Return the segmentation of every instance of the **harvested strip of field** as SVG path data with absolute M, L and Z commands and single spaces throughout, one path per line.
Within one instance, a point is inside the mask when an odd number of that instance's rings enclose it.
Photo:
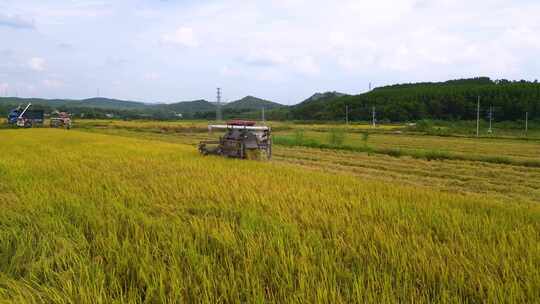
M 402 134 L 369 134 L 366 141 L 362 140 L 363 134 L 350 133 L 348 134 L 343 131 L 344 141 L 339 145 L 361 149 L 367 146 L 373 149 L 387 149 L 400 150 L 404 152 L 416 153 L 420 151 L 438 151 L 444 153 L 451 153 L 458 156 L 476 158 L 507 158 L 510 160 L 522 161 L 531 160 L 540 162 L 540 141 L 534 140 L 529 141 L 514 139 L 467 138 L 463 137 L 444 137 L 420 135 Z M 329 134 L 324 132 L 302 132 L 302 138 L 307 141 L 312 140 L 322 144 L 329 144 Z M 278 135 L 285 138 L 296 139 L 294 132 L 285 132 Z
M 470 138 L 448 137 L 424 136 L 375 134 L 369 138 L 369 142 L 378 147 L 409 149 L 437 149 L 446 151 L 479 156 L 501 156 L 519 159 L 529 159 L 540 160 L 540 141 L 529 141 L 508 139 Z M 359 137 L 356 141 L 361 142 Z
M 501 302 L 533 302 L 540 297 L 540 208 L 538 204 L 502 202 L 496 198 L 444 193 L 423 188 L 363 180 L 344 174 L 327 174 L 281 163 L 240 161 L 215 157 L 199 157 L 192 146 L 148 140 L 71 131 L 35 129 L 0 131 L 0 209 L 0 300 L 18 302 L 73 302 L 77 303 L 193 301 L 212 302 L 324 302 L 328 303 L 375 302 Z
M 508 201 L 529 201 L 540 202 L 540 168 L 533 168 L 465 161 L 430 161 L 405 157 L 397 158 L 385 155 L 349 152 L 345 151 L 296 147 L 292 148 L 281 147 L 274 150 L 274 160 L 297 164 L 307 167 L 327 171 L 347 173 L 369 179 L 401 184 L 428 187 L 447 191 L 468 193 L 491 194 Z

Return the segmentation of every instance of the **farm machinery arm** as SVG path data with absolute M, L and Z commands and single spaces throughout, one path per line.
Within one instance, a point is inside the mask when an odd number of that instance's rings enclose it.
M 25 114 L 31 106 L 33 104 L 29 103 L 28 104 L 20 114 L 17 119 L 16 124 L 19 127 L 30 127 L 32 126 L 32 122 L 24 117 Z
M 18 119 L 22 119 L 24 115 L 32 104 L 30 102 L 20 114 L 18 118 Z

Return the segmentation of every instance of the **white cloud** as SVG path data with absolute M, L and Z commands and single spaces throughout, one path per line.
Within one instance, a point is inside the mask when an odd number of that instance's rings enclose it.
M 195 37 L 193 29 L 189 27 L 180 27 L 173 32 L 162 35 L 161 40 L 163 43 L 170 44 L 178 45 L 188 47 L 197 47 L 199 44 Z
M 34 0 L 5 2 L 0 1 L 0 21 L 29 25 L 28 20 L 36 20 L 40 31 L 16 31 L 5 27 L 5 41 L 11 41 L 9 52 L 0 50 L 0 68 L 8 77 L 0 77 L 0 82 L 9 80 L 12 86 L 17 83 L 34 83 L 39 90 L 45 88 L 42 79 L 27 70 L 48 71 L 53 67 L 63 74 L 60 78 L 47 73 L 49 79 L 69 79 L 69 86 L 65 85 L 54 93 L 81 96 L 88 95 L 88 82 L 120 97 L 141 95 L 140 99 L 174 100 L 200 97 L 217 83 L 239 94 L 266 94 L 269 99 L 296 100 L 314 90 L 333 89 L 353 93 L 363 89 L 369 81 L 388 84 L 403 81 L 435 80 L 483 75 L 495 78 L 537 79 L 540 66 L 536 57 L 540 50 L 539 22 L 540 2 L 531 0 L 476 0 L 379 0 L 375 1 L 353 0 L 263 0 L 167 1 L 107 1 L 103 0 L 43 1 Z M 74 48 L 57 50 L 60 41 L 69 43 Z M 39 56 L 28 60 L 36 49 L 40 50 Z M 178 47 L 194 50 L 179 52 Z M 179 91 L 188 96 L 177 96 Z M 113 85 L 116 80 L 123 85 Z M 107 59 L 121 58 L 125 61 Z
M 152 72 L 145 74 L 144 77 L 146 80 L 158 80 L 160 78 L 160 74 L 156 72 Z
M 220 70 L 220 75 L 225 76 L 235 76 L 233 77 L 242 76 L 246 76 L 246 74 L 241 70 L 229 67 L 230 66 L 223 66 Z
M 241 58 L 240 62 L 252 68 L 256 68 L 267 69 L 272 68 L 291 69 L 298 73 L 309 76 L 314 76 L 320 74 L 320 68 L 313 56 L 307 55 L 303 55 L 301 51 L 295 50 L 288 50 L 277 47 L 268 47 L 270 48 L 253 50 L 240 56 Z M 237 51 L 242 54 L 242 49 Z
M 37 57 L 33 57 L 28 61 L 28 65 L 32 70 L 37 71 L 44 71 L 45 69 L 45 61 L 43 58 Z
M 311 76 L 315 76 L 320 74 L 320 68 L 318 64 L 316 63 L 314 58 L 310 56 L 303 56 L 298 58 L 292 63 L 296 69 L 296 70 L 305 75 Z
M 11 28 L 20 29 L 33 29 L 35 28 L 34 21 L 32 20 L 28 20 L 22 17 L 23 16 L 13 15 L 7 15 L 0 13 L 0 26 L 11 27 Z
M 53 88 L 58 88 L 63 86 L 64 84 L 64 82 L 60 80 L 56 79 L 45 79 L 44 81 L 43 79 L 43 83 L 46 87 Z
M 4 82 L 5 83 L 0 83 L 0 96 L 4 96 L 6 93 L 9 87 L 10 87 L 9 84 Z

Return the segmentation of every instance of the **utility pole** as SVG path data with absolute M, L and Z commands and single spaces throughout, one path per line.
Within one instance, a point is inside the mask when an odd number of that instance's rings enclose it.
M 489 128 L 488 132 L 490 135 L 493 131 L 492 130 L 492 126 L 493 112 L 493 108 L 494 107 L 490 106 L 489 119 Z
M 371 81 L 370 83 L 369 81 L 369 91 L 371 91 L 372 85 Z
M 527 135 L 528 129 L 528 112 L 524 113 L 526 114 L 525 117 L 526 115 L 525 124 L 525 135 Z
M 346 125 L 350 124 L 349 123 L 349 109 L 347 104 L 345 107 L 345 111 L 346 117 L 345 116 L 346 120 Z
M 262 107 L 262 122 L 265 122 L 265 107 Z
M 222 120 L 221 105 L 221 88 L 218 87 L 217 90 L 217 102 L 216 115 L 216 119 L 217 121 L 221 121 Z
M 479 137 L 479 128 L 480 112 L 480 96 L 478 96 L 477 107 L 477 118 L 476 133 L 476 137 Z
M 372 127 L 376 127 L 376 115 L 375 106 L 373 106 L 372 109 Z

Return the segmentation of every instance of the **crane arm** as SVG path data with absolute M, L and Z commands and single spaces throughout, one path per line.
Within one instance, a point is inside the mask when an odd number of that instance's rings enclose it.
M 31 105 L 31 103 L 29 103 L 21 113 L 18 118 L 19 119 L 23 118 L 23 116 L 28 109 Z

